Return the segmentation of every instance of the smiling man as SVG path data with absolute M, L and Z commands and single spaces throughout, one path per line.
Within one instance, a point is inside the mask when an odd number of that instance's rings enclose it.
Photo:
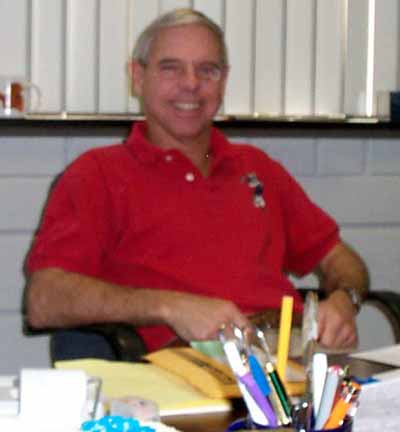
M 232 144 L 212 124 L 223 98 L 228 72 L 227 53 L 222 30 L 201 13 L 188 9 L 180 9 L 162 16 L 145 29 L 135 47 L 131 68 L 134 89 L 142 101 L 147 121 L 136 122 L 130 135 L 124 143 L 89 151 L 81 156 L 66 169 L 50 196 L 39 231 L 28 258 L 27 315 L 29 323 L 36 328 L 65 328 L 94 323 L 121 322 L 132 324 L 143 338 L 149 351 L 158 349 L 178 336 L 187 341 L 215 338 L 221 325 L 233 323 L 241 327 L 249 324 L 249 315 L 268 309 L 279 309 L 282 295 L 294 295 L 296 309 L 301 310 L 301 299 L 287 277 L 288 272 L 303 275 L 312 272 L 317 274 L 328 297 L 319 307 L 320 342 L 331 347 L 349 347 L 357 342 L 355 316 L 368 287 L 368 275 L 364 263 L 340 238 L 338 226 L 332 218 L 310 200 L 299 185 L 282 166 L 260 150 L 245 144 Z

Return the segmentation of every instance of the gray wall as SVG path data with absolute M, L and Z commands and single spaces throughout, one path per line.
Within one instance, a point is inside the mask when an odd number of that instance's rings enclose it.
M 366 260 L 371 271 L 372 289 L 400 291 L 398 284 L 400 277 L 400 133 L 328 131 L 258 130 L 233 130 L 225 131 L 236 141 L 244 140 L 260 147 L 282 162 L 298 179 L 314 199 L 338 220 L 342 228 L 344 239 L 354 245 Z M 126 133 L 126 128 L 107 128 L 99 130 L 84 128 L 48 128 L 0 129 L 0 201 L 2 205 L 0 215 L 0 269 L 1 279 L 0 302 L 0 373 L 15 373 L 23 366 L 48 366 L 47 337 L 22 337 L 20 306 L 24 283 L 22 268 L 24 258 L 40 216 L 41 211 L 51 181 L 71 159 L 87 148 L 117 141 Z M 296 282 L 301 285 L 314 282 L 308 280 Z

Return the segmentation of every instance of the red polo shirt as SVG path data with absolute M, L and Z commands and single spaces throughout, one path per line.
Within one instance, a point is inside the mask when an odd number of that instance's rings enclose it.
M 297 182 L 276 162 L 270 159 L 263 151 L 247 145 L 229 143 L 217 129 L 212 130 L 210 151 L 213 155 L 209 175 L 206 179 L 183 154 L 175 150 L 162 150 L 145 139 L 146 123 L 137 123 L 125 143 L 91 150 L 82 155 L 67 168 L 51 193 L 39 231 L 28 259 L 29 272 L 46 267 L 55 267 L 96 277 L 125 286 L 182 291 L 233 300 L 244 312 L 255 312 L 267 308 L 279 308 L 283 294 L 294 295 L 296 304 L 300 308 L 300 300 L 284 273 L 291 271 L 301 275 L 310 272 L 339 240 L 337 225 L 325 212 L 311 202 Z M 138 328 L 150 350 L 154 350 L 175 336 L 165 325 Z

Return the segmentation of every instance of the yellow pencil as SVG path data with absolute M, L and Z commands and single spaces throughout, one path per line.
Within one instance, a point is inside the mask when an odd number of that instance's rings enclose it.
M 293 308 L 293 297 L 289 296 L 283 296 L 282 301 L 281 307 L 280 322 L 278 342 L 277 353 L 277 363 L 276 368 L 280 378 L 284 383 L 286 380 L 286 370 L 288 358 L 289 350 L 290 339 L 292 318 Z

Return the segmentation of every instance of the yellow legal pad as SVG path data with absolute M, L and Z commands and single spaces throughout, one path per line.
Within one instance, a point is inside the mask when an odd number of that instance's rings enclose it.
M 154 364 L 117 362 L 94 359 L 63 361 L 56 362 L 55 367 L 62 369 L 76 369 L 83 370 L 90 376 L 96 376 L 102 378 L 102 394 L 108 398 L 117 398 L 127 396 L 136 396 L 155 401 L 158 405 L 161 416 L 181 414 L 215 412 L 222 411 L 228 411 L 231 407 L 229 400 L 221 398 L 210 398 L 193 387 L 182 378 Z

